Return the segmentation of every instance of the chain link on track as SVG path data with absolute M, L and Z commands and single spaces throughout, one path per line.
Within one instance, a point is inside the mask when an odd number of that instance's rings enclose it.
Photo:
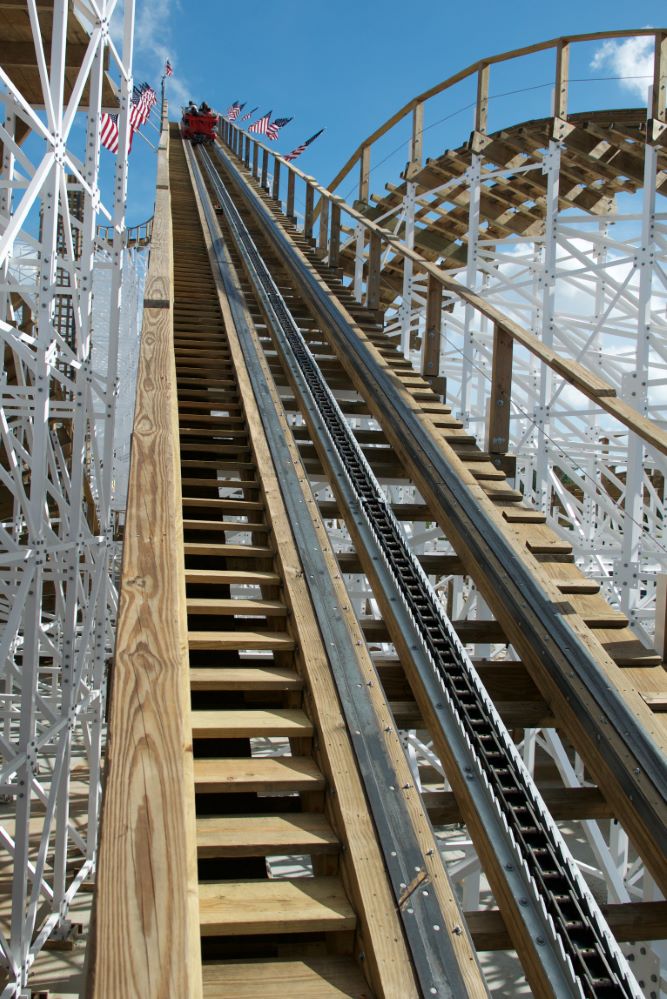
M 468 779 L 482 782 L 506 832 L 507 841 L 534 898 L 518 900 L 522 906 L 535 905 L 541 914 L 546 936 L 537 939 L 537 945 L 554 950 L 570 982 L 570 992 L 588 997 L 641 996 L 636 982 L 540 796 L 506 728 L 485 691 L 470 660 L 444 612 L 438 596 L 411 550 L 382 490 L 237 209 L 206 151 L 200 154 L 231 231 L 257 291 L 268 305 L 288 351 L 288 363 L 299 368 L 329 439 L 342 464 L 361 511 L 418 634 L 444 701 L 451 717 L 452 713 L 469 749 Z

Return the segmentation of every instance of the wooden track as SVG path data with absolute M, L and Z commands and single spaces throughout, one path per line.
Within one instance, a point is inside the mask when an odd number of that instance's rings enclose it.
M 156 216 L 148 312 L 140 384 L 158 410 L 150 415 L 140 387 L 123 583 L 124 604 L 112 703 L 110 764 L 101 848 L 93 996 L 116 995 L 131 980 L 143 995 L 270 996 L 418 996 L 419 989 L 303 571 L 220 276 L 211 267 L 212 247 L 176 129 L 168 157 L 163 149 L 159 168 L 164 191 Z M 490 621 L 454 621 L 455 628 L 474 654 L 482 681 L 517 739 L 525 728 L 554 727 L 584 758 L 591 787 L 566 788 L 551 766 L 539 774 L 546 802 L 557 820 L 620 818 L 658 879 L 664 872 L 628 802 L 586 731 L 522 636 L 501 595 L 487 590 L 484 572 L 424 479 L 418 456 L 407 453 L 400 432 L 377 407 L 363 377 L 308 302 L 247 209 L 243 214 L 326 378 L 350 417 L 375 417 L 376 423 L 356 434 L 379 479 L 419 485 L 417 500 L 394 506 L 398 518 L 409 524 L 437 523 L 454 547 L 452 553 L 425 555 L 422 563 L 435 582 L 453 574 L 472 576 L 496 616 Z M 341 285 L 339 271 L 322 265 L 312 247 L 245 170 L 245 180 L 269 207 L 309 268 L 420 418 L 489 519 L 500 528 L 553 602 L 565 607 L 569 622 L 658 745 L 667 744 L 667 717 L 650 709 L 666 686 L 662 662 L 633 636 L 626 620 L 575 567 L 571 551 L 521 499 L 498 467 L 384 337 L 379 311 L 361 307 Z M 506 908 L 463 914 L 452 894 L 426 814 L 440 827 L 466 820 L 475 840 L 475 820 L 462 810 L 457 788 L 445 791 L 437 775 L 422 771 L 423 797 L 417 795 L 395 729 L 417 729 L 429 739 L 431 706 L 423 701 L 408 649 L 377 594 L 382 617 L 352 613 L 343 580 L 372 568 L 348 522 L 353 546 L 337 556 L 327 547 L 327 564 L 369 685 L 378 726 L 395 756 L 431 882 L 440 899 L 468 996 L 487 992 L 473 949 L 520 947 Z M 331 473 L 298 412 L 297 396 L 224 224 L 219 221 L 245 314 L 251 321 L 294 467 L 300 472 L 304 502 L 318 530 L 344 522 L 336 498 L 316 503 L 307 480 L 323 482 Z M 633 939 L 644 919 L 654 937 L 667 931 L 666 909 L 627 905 L 609 914 L 620 939 Z M 178 462 L 159 512 L 160 476 L 141 434 L 162 426 L 172 459 Z M 492 642 L 512 642 L 522 660 L 499 663 L 486 660 L 483 647 Z M 108 944 L 128 933 L 148 943 L 145 955 L 128 948 L 129 966 L 122 968 L 123 949 Z M 158 850 L 160 893 L 147 893 L 146 870 Z M 141 675 L 147 654 L 168 663 L 168 690 L 161 670 Z M 164 800 L 154 808 L 151 779 L 141 782 L 149 771 L 164 781 Z M 124 748 L 131 737 L 142 769 L 129 769 Z M 171 835 L 162 842 L 159 831 L 167 813 L 177 818 Z M 173 260 L 173 268 L 152 268 L 158 252 Z M 132 601 L 137 601 L 135 632 L 129 628 Z
M 180 678 L 189 683 L 191 704 L 180 708 L 188 720 L 193 756 L 189 777 L 164 774 L 176 813 L 187 817 L 190 800 L 197 813 L 192 831 L 183 830 L 179 851 L 199 867 L 198 916 L 202 963 L 182 937 L 184 912 L 164 899 L 158 912 L 143 898 L 141 921 L 155 926 L 146 957 L 128 962 L 142 995 L 222 995 L 265 996 L 278 985 L 284 995 L 415 997 L 419 995 L 402 928 L 289 525 L 225 299 L 210 270 L 209 255 L 180 141 L 172 141 L 168 172 L 174 239 L 173 289 L 174 441 L 180 464 L 183 541 L 179 572 L 184 588 L 182 601 L 172 587 L 171 597 L 187 617 L 187 661 L 180 666 Z M 138 821 L 127 856 L 114 831 L 116 815 L 128 816 L 126 772 L 120 743 L 136 694 L 123 677 L 139 667 L 125 651 L 121 625 L 112 712 L 114 730 L 102 841 L 93 996 L 119 995 L 129 969 L 117 966 L 118 953 L 104 944 L 138 902 L 145 876 L 136 843 L 151 857 L 156 847 Z M 459 931 L 463 916 L 452 895 L 420 798 L 406 794 L 423 851 L 428 882 L 440 898 L 469 995 L 486 994 L 469 936 Z M 139 470 L 136 447 L 127 534 L 132 535 L 138 509 L 151 510 L 155 471 L 148 455 Z M 411 777 L 394 728 L 385 725 L 402 786 L 411 787 Z M 126 550 L 123 587 L 131 589 L 137 563 L 132 544 Z M 174 899 L 186 899 L 196 885 L 175 872 Z M 153 758 L 150 732 L 145 732 L 144 765 L 160 769 L 160 746 Z M 141 368 L 155 386 L 169 383 L 168 362 L 163 370 Z M 148 294 L 169 304 L 172 292 L 149 280 Z M 159 517 L 153 531 L 170 533 L 169 517 L 182 519 L 171 510 Z M 163 730 L 172 730 L 173 697 L 164 701 Z M 147 589 L 161 591 L 168 569 L 162 564 Z M 160 966 L 161 948 L 171 948 L 169 969 Z M 141 391 L 134 426 L 143 421 Z M 135 924 L 134 937 L 146 939 L 145 930 Z M 369 658 L 360 640 L 359 656 Z
M 524 506 L 502 472 L 476 445 L 433 392 L 429 383 L 407 368 L 395 348 L 385 340 L 373 314 L 359 306 L 341 286 L 338 277 L 321 264 L 312 248 L 277 211 L 274 202 L 248 177 L 311 266 L 332 291 L 358 329 L 359 336 L 376 345 L 376 359 L 395 373 L 397 383 L 410 396 L 464 480 L 468 481 L 489 517 L 504 531 L 540 583 L 563 609 L 589 649 L 594 650 L 606 675 L 626 699 L 634 713 L 663 749 L 667 741 L 664 715 L 654 713 L 651 704 L 666 682 L 660 657 L 643 646 L 632 633 L 625 617 L 606 603 L 595 584 L 585 578 L 575 566 L 571 548 L 555 536 L 542 517 Z M 539 664 L 539 655 L 528 647 L 501 607 L 497 595 L 486 589 L 483 567 L 467 562 L 465 540 L 456 535 L 456 526 L 442 518 L 436 497 L 425 494 L 427 501 L 421 510 L 408 509 L 401 516 L 406 520 L 439 521 L 461 560 L 450 564 L 452 572 L 468 571 L 499 615 L 497 622 L 454 622 L 465 641 L 473 645 L 510 639 L 524 659 L 503 677 L 503 666 L 482 665 L 482 675 L 507 722 L 517 730 L 538 725 L 554 725 L 577 746 L 601 784 L 582 795 L 573 790 L 553 788 L 554 814 L 584 817 L 590 809 L 617 816 L 642 844 L 642 851 L 659 879 L 663 873 L 660 853 L 651 857 L 651 845 L 634 820 L 632 805 L 614 787 L 614 780 L 582 727 L 577 725 Z M 331 386 L 364 397 L 366 388 L 352 361 L 303 304 L 295 283 L 286 274 L 280 291 L 299 318 L 301 327 Z M 367 641 L 394 641 L 399 657 L 379 668 L 399 724 L 417 728 L 428 727 L 427 716 L 411 698 L 406 652 L 386 621 L 362 621 Z M 359 440 L 379 477 L 419 482 L 418 466 L 402 449 L 400 429 L 386 425 L 377 431 L 361 431 Z M 293 432 L 306 472 L 318 479 L 327 471 L 302 425 Z M 288 409 L 296 406 L 290 399 L 292 384 L 289 371 L 281 370 L 271 339 L 263 335 L 267 359 Z M 363 553 L 357 563 L 347 555 L 340 566 L 350 572 L 365 567 Z M 321 511 L 335 519 L 341 515 L 331 501 Z M 342 406 L 356 416 L 364 413 L 363 403 Z M 271 255 L 271 246 L 254 233 L 263 253 Z M 435 819 L 437 796 L 427 796 Z M 371 407 L 365 411 L 382 421 L 380 414 Z M 256 322 L 262 323 L 261 310 L 255 306 Z M 521 676 L 522 693 L 514 686 Z M 354 538 L 353 525 L 347 525 Z
M 525 122 L 489 135 L 473 132 L 469 140 L 457 149 L 447 150 L 410 172 L 410 182 L 416 184 L 415 248 L 426 260 L 437 261 L 444 270 L 465 268 L 468 250 L 469 190 L 464 177 L 475 152 L 481 155 L 481 171 L 507 171 L 484 184 L 480 205 L 480 220 L 484 227 L 485 239 L 500 241 L 513 236 L 542 236 L 546 207 L 546 177 L 541 168 L 551 139 L 556 135 L 562 143 L 558 209 L 578 208 L 594 215 L 611 211 L 615 194 L 637 191 L 643 184 L 647 123 L 644 109 L 620 109 L 571 114 L 565 123 L 551 117 Z M 371 195 L 367 202 L 357 201 L 354 206 L 370 219 L 378 219 L 399 208 L 407 188 L 405 183 L 387 185 L 387 194 Z M 402 291 L 402 271 L 399 260 L 393 260 L 381 271 L 381 305 L 386 308 Z M 667 190 L 667 131 L 658 140 L 658 192 Z M 354 273 L 354 249 L 351 243 L 341 253 L 341 264 L 348 274 Z M 380 224 L 395 231 L 391 219 Z M 395 234 L 401 236 L 401 226 Z

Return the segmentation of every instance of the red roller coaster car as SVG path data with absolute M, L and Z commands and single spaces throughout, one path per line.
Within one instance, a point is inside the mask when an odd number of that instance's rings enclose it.
M 192 105 L 183 109 L 181 127 L 183 138 L 188 139 L 194 144 L 202 143 L 207 144 L 213 143 L 215 139 L 218 116 L 210 110 L 207 105 L 198 110 Z

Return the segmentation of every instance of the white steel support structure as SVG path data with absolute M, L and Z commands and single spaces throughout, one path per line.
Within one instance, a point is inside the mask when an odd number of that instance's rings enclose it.
M 579 361 L 614 388 L 619 398 L 664 426 L 667 416 L 667 199 L 655 189 L 661 173 L 655 145 L 645 144 L 644 180 L 633 195 L 624 195 L 608 212 L 592 215 L 559 207 L 563 142 L 552 138 L 541 163 L 506 170 L 483 163 L 479 178 L 473 165 L 460 179 L 469 191 L 470 234 L 466 265 L 450 274 L 480 294 L 562 356 Z M 512 379 L 510 452 L 516 456 L 516 485 L 574 547 L 578 563 L 602 582 L 609 597 L 623 609 L 638 630 L 652 637 L 656 578 L 667 569 L 667 542 L 664 527 L 667 462 L 526 350 L 515 349 Z M 448 402 L 483 446 L 486 440 L 494 332 L 470 308 L 443 296 L 441 374 L 446 378 Z M 475 201 L 485 184 L 536 171 L 546 176 L 543 223 L 536 233 L 492 241 L 477 230 Z M 425 297 L 419 276 L 413 280 L 409 329 L 424 329 Z M 419 195 L 422 207 L 431 196 L 443 198 L 443 187 Z M 399 322 L 387 327 L 392 333 L 405 322 L 398 301 Z M 415 367 L 420 369 L 420 359 L 414 350 L 411 355 Z
M 0 755 L 0 846 L 4 867 L 11 872 L 11 917 L 0 925 L 0 960 L 4 966 L 4 997 L 28 995 L 28 974 L 36 955 L 49 937 L 69 935 L 68 906 L 83 883 L 94 876 L 101 787 L 100 768 L 106 675 L 112 649 L 116 597 L 112 575 L 115 542 L 111 512 L 114 427 L 132 74 L 134 2 L 124 0 L 121 47 L 116 45 L 109 30 L 117 0 L 55 0 L 47 14 L 34 0 L 27 1 L 42 99 L 29 99 L 0 67 L 0 100 L 5 105 L 0 134 L 3 149 L 0 197 L 0 328 L 4 357 L 0 396 Z M 113 226 L 111 297 L 107 330 L 93 324 L 93 269 L 98 249 L 97 228 L 102 218 Z M 100 188 L 100 121 L 109 84 L 105 66 L 118 83 L 118 104 L 105 109 L 118 112 L 119 147 L 112 190 L 107 198 Z M 68 85 L 67 32 L 73 25 L 90 33 L 74 84 Z M 100 335 L 109 342 L 105 370 L 93 369 L 93 346 Z M 72 322 L 65 331 L 55 320 L 56 303 L 65 300 Z M 70 193 L 81 194 L 82 211 L 70 211 Z M 22 145 L 14 141 L 18 122 L 29 139 Z M 45 25 L 50 18 L 50 52 L 44 49 Z

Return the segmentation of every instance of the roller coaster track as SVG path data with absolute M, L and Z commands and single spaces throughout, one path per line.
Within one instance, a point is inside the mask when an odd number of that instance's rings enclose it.
M 642 995 L 619 944 L 665 937 L 667 913 L 664 901 L 597 905 L 556 825 L 559 820 L 617 819 L 658 885 L 665 891 L 665 725 L 647 702 L 662 685 L 662 664 L 575 566 L 570 548 L 545 525 L 433 389 L 384 334 L 380 307 L 393 284 L 389 271 L 360 304 L 341 280 L 347 254 L 329 251 L 327 264 L 312 239 L 313 184 L 306 188 L 305 233 L 294 226 L 294 172 L 289 173 L 286 213 L 278 198 L 279 161 L 268 192 L 267 153 L 234 132 L 212 151 L 184 148 L 175 126 L 163 137 L 136 420 L 121 609 L 98 891 L 92 995 L 116 994 L 193 995 L 210 996 L 351 996 L 484 995 L 487 988 L 476 952 L 514 949 L 535 995 Z M 463 911 L 440 857 L 441 833 L 459 823 L 466 825 L 493 894 L 492 908 Z M 584 763 L 587 787 L 555 786 L 553 771 L 535 782 L 516 748 L 522 729 L 553 729 Z M 483 621 L 450 620 L 433 583 L 455 572 L 472 576 L 494 617 Z M 447 776 L 447 791 L 433 792 L 405 760 L 399 730 L 424 732 Z M 437 523 L 452 549 L 414 554 L 401 523 Z M 356 606 L 343 583 L 364 574 L 378 613 Z M 507 642 L 520 658 L 499 664 L 466 648 Z M 370 287 L 379 252 L 371 221 Z M 397 481 L 413 491 L 405 503 L 390 488 Z M 332 234 L 341 220 L 331 200 Z

